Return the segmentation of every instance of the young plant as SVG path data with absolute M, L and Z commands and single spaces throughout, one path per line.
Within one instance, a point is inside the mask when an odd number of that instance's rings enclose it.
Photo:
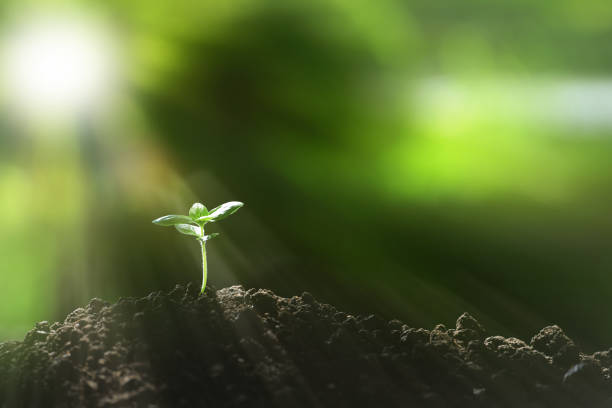
M 213 233 L 206 236 L 204 226 L 210 222 L 216 222 L 227 217 L 235 212 L 244 205 L 242 202 L 233 201 L 222 204 L 210 211 L 201 203 L 194 203 L 190 209 L 188 216 L 182 215 L 167 215 L 151 221 L 155 224 L 161 226 L 173 226 L 181 233 L 195 237 L 200 242 L 202 253 L 202 259 L 203 277 L 201 291 L 201 295 L 205 290 L 207 279 L 206 241 L 216 237 L 219 233 Z

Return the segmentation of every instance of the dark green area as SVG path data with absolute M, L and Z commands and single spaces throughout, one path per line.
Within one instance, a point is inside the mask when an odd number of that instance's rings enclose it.
M 83 229 L 96 232 L 85 241 L 60 237 L 41 266 L 24 266 L 17 258 L 1 272 L 7 277 L 16 264 L 31 272 L 59 275 L 50 296 L 58 316 L 91 296 L 138 295 L 200 278 L 196 245 L 188 239 L 151 227 L 150 220 L 163 213 L 184 213 L 195 200 L 214 206 L 230 199 L 245 202 L 245 208 L 216 231 L 223 234 L 209 246 L 209 280 L 214 286 L 235 283 L 272 289 L 284 296 L 310 291 L 318 298 L 354 312 L 376 311 L 417 325 L 450 322 L 464 310 L 476 315 L 491 331 L 528 338 L 545 324 L 557 323 L 586 348 L 612 344 L 612 323 L 604 318 L 612 290 L 612 238 L 611 181 L 612 126 L 540 119 L 532 105 L 554 103 L 555 99 L 539 101 L 529 92 L 531 84 L 573 83 L 604 80 L 612 65 L 609 2 L 479 1 L 296 1 L 232 2 L 223 6 L 213 2 L 118 2 L 101 5 L 126 39 L 128 97 L 117 105 L 118 123 L 95 125 L 79 148 L 82 166 L 65 173 L 83 172 Z M 447 101 L 445 93 L 431 105 L 418 98 L 423 83 L 434 78 L 463 86 L 463 99 Z M 0 160 L 17 168 L 33 166 L 4 155 L 5 147 L 26 158 L 34 149 L 16 136 L 18 129 L 0 138 Z M 32 244 L 15 232 L 0 242 L 6 253 L 20 253 L 7 248 Z M 11 176 L 6 165 L 1 192 L 19 188 L 21 175 Z M 83 263 L 70 264 L 70 247 L 86 253 Z M 82 282 L 74 282 L 67 271 L 86 271 Z M 525 112 L 507 112 L 508 97 Z M 183 184 L 179 189 L 167 170 L 174 170 Z M 27 318 L 52 319 L 39 310 Z

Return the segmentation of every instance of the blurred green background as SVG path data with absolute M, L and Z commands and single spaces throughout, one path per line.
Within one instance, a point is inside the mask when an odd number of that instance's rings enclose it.
M 94 296 L 111 300 L 170 288 L 178 282 L 200 281 L 198 243 L 171 230 L 153 227 L 151 219 L 170 213 L 185 213 L 195 200 L 213 207 L 225 201 L 240 200 L 247 204 L 239 213 L 211 229 L 223 235 L 209 243 L 209 282 L 218 287 L 239 283 L 249 287 L 266 287 L 288 297 L 309 290 L 319 299 L 357 313 L 372 311 L 416 325 L 450 324 L 465 310 L 477 315 L 492 332 L 528 338 L 546 324 L 558 323 L 587 350 L 612 345 L 612 319 L 606 318 L 612 292 L 612 46 L 612 2 L 608 1 L 436 0 L 291 0 L 173 1 L 142 0 L 71 2 L 4 1 L 0 13 L 5 48 L 11 48 L 14 30 L 67 17 L 81 27 L 102 27 L 110 48 L 102 55 L 113 69 L 100 100 L 77 99 L 57 113 L 55 103 L 41 104 L 36 88 L 24 99 L 21 82 L 33 84 L 28 67 L 11 71 L 11 53 L 4 53 L 4 78 L 0 98 L 0 339 L 21 338 L 35 321 L 57 319 Z M 61 44 L 42 61 L 32 60 L 39 81 L 56 78 L 52 90 L 61 94 L 80 73 Z M 102 52 L 102 46 L 85 44 L 87 51 Z M 67 78 L 48 73 L 57 65 Z

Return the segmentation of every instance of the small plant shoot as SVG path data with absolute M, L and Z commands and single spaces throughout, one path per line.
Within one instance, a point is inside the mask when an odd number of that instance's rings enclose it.
M 214 233 L 207 235 L 205 233 L 205 224 L 212 222 L 216 222 L 225 218 L 234 213 L 244 205 L 242 202 L 232 201 L 223 204 L 209 211 L 202 203 L 196 203 L 191 206 L 188 216 L 182 215 L 167 215 L 151 221 L 155 224 L 161 226 L 174 226 L 180 233 L 192 236 L 200 242 L 202 253 L 202 258 L 203 278 L 202 282 L 201 293 L 204 293 L 206 287 L 207 279 L 206 241 L 207 241 L 219 235 L 218 233 Z

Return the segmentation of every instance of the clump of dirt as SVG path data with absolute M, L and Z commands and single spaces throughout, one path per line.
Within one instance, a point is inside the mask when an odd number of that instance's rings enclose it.
M 96 299 L 70 313 L 64 321 L 51 324 L 40 322 L 19 342 L 0 343 L 0 407 L 268 407 L 272 406 L 311 407 L 603 407 L 612 406 L 612 350 L 586 355 L 556 326 L 545 327 L 527 343 L 519 339 L 490 336 L 478 321 L 464 312 L 452 329 L 439 324 L 431 330 L 410 327 L 397 320 L 386 321 L 376 315 L 354 316 L 318 302 L 308 293 L 284 299 L 267 290 L 246 290 L 238 285 L 216 291 L 210 287 L 202 297 L 195 286 L 178 286 L 168 293 L 155 292 L 144 298 L 124 298 L 113 304 Z

